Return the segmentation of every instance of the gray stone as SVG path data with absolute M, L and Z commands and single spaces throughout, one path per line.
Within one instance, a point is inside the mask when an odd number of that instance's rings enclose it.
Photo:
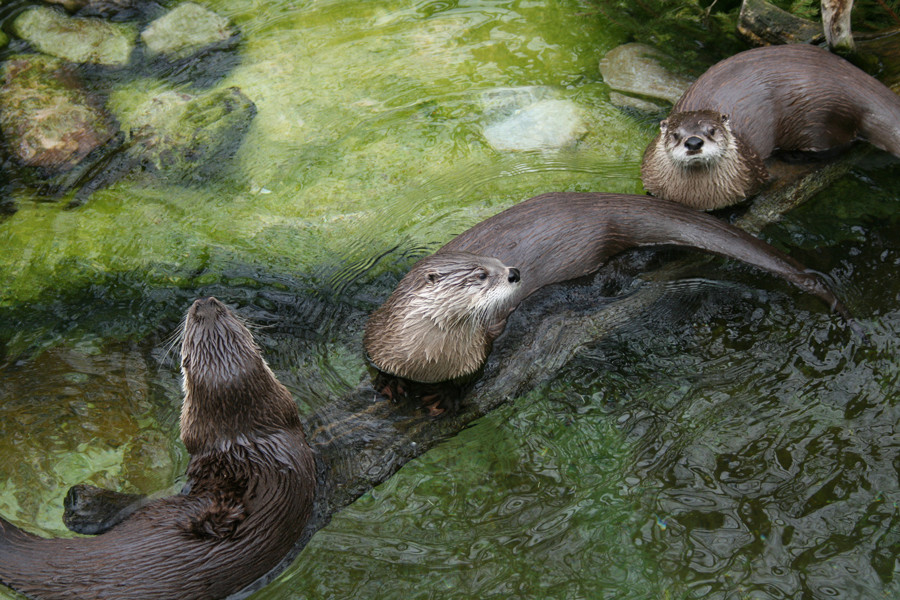
M 547 86 L 523 86 L 519 87 L 512 87 L 494 88 L 481 92 L 479 97 L 483 115 L 489 120 L 498 120 L 503 117 L 510 116 L 516 111 L 542 100 L 556 98 L 557 94 L 556 90 Z
M 256 106 L 237 86 L 209 91 L 198 96 L 172 91 L 163 92 L 153 97 L 137 109 L 133 118 L 126 126 L 131 138 L 131 146 L 128 152 L 139 158 L 141 163 L 159 170 L 185 174 L 202 168 L 219 169 L 240 144 L 256 112 Z
M 100 19 L 71 17 L 58 10 L 47 7 L 36 7 L 25 11 L 17 17 L 13 24 L 13 30 L 16 35 L 26 40 L 36 49 L 47 54 L 76 63 L 90 63 L 114 66 L 123 66 L 128 63 L 132 51 L 136 45 L 137 29 L 132 24 L 112 23 Z
M 691 78 L 675 74 L 663 66 L 666 61 L 673 62 L 673 59 L 655 48 L 639 43 L 629 43 L 614 48 L 600 60 L 600 71 L 605 82 L 613 89 L 621 92 L 662 99 L 674 104 L 692 82 Z
M 185 58 L 197 53 L 208 47 L 227 42 L 234 37 L 236 32 L 228 19 L 191 2 L 185 2 L 150 24 L 141 34 L 141 38 L 145 45 L 150 56 L 163 55 L 172 60 Z
M 665 103 L 646 99 L 619 93 L 612 90 L 609 94 L 609 100 L 613 105 L 624 108 L 631 108 L 644 113 L 653 113 L 658 112 L 664 109 L 666 105 Z
M 588 131 L 580 107 L 573 102 L 566 100 L 551 100 L 539 101 L 516 111 L 510 116 L 485 128 L 483 134 L 494 149 L 505 151 L 522 151 L 546 149 L 557 149 L 572 145 Z

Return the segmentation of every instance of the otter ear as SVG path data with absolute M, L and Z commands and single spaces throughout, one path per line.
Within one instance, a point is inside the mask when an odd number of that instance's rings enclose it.
M 729 116 L 726 114 L 722 114 L 721 116 L 721 120 L 723 124 L 727 124 L 729 121 Z
M 435 284 L 441 277 L 440 273 L 437 271 L 429 271 L 423 276 L 428 284 L 431 285 Z
M 665 133 L 667 130 L 668 124 L 668 120 L 662 120 L 659 125 L 661 133 Z

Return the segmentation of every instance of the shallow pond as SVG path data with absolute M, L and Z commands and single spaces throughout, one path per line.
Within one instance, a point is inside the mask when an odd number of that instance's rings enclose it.
M 553 190 L 639 192 L 638 163 L 656 123 L 613 108 L 596 64 L 606 50 L 629 40 L 633 19 L 611 3 L 519 2 L 206 2 L 241 28 L 240 59 L 214 86 L 239 86 L 259 110 L 236 157 L 223 175 L 200 183 L 138 173 L 96 193 L 77 210 L 20 192 L 17 212 L 0 222 L 0 392 L 0 514 L 33 531 L 61 535 L 61 500 L 69 485 L 83 481 L 149 494 L 176 485 L 188 458 L 177 438 L 180 384 L 171 335 L 193 297 L 215 294 L 253 321 L 266 356 L 306 415 L 336 399 L 366 377 L 360 342 L 362 324 L 413 260 L 481 219 L 525 198 Z M 697 264 L 656 303 L 613 335 L 587 346 L 553 378 L 434 448 L 333 518 L 282 575 L 253 598 L 879 598 L 899 595 L 897 556 L 900 551 L 898 400 L 900 385 L 900 167 L 878 154 L 762 236 L 827 275 L 872 335 L 863 346 L 821 304 L 772 278 L 722 260 Z M 587 127 L 576 144 L 560 150 L 515 152 L 492 149 L 483 132 L 525 102 L 549 98 L 575 102 Z M 109 95 L 112 106 L 130 106 L 167 85 L 149 77 L 122 76 Z M 695 28 L 683 28 L 678 48 L 699 64 L 729 49 L 684 39 Z M 648 40 L 666 47 L 671 38 L 653 29 Z

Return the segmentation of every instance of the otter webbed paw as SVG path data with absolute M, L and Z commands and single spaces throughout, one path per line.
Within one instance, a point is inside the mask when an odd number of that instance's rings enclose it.
M 145 503 L 146 499 L 144 495 L 121 493 L 85 484 L 78 484 L 70 488 L 64 500 L 63 522 L 69 530 L 80 534 L 93 535 L 103 533 L 127 518 Z

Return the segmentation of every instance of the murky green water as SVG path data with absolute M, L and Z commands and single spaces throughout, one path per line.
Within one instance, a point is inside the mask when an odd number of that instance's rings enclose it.
M 16 198 L 20 211 L 1 222 L 0 375 L 0 514 L 32 530 L 61 535 L 61 499 L 69 485 L 83 481 L 149 493 L 169 487 L 183 471 L 187 456 L 177 440 L 180 382 L 168 339 L 193 297 L 213 293 L 262 326 L 257 335 L 273 367 L 307 413 L 354 386 L 364 374 L 360 341 L 363 316 L 382 300 L 411 259 L 515 201 L 551 190 L 639 192 L 638 164 L 654 124 L 621 113 L 610 105 L 596 63 L 607 50 L 626 40 L 633 20 L 608 2 L 215 2 L 207 5 L 232 18 L 242 30 L 241 62 L 215 85 L 242 87 L 259 111 L 232 167 L 217 180 L 195 184 L 135 173 L 74 210 L 26 196 Z M 895 578 L 900 547 L 897 404 L 900 381 L 900 221 L 900 168 L 877 156 L 839 185 L 766 232 L 767 237 L 810 266 L 827 273 L 872 334 L 872 345 L 863 348 L 815 301 L 778 282 L 736 265 L 706 266 L 618 335 L 585 349 L 552 382 L 494 413 L 402 469 L 396 476 L 336 516 L 281 577 L 254 598 L 890 598 L 900 594 Z M 505 90 L 522 86 L 579 104 L 590 129 L 572 149 L 549 152 L 498 152 L 481 135 Z M 130 106 L 162 86 L 156 81 L 123 77 L 110 96 L 114 106 Z M 654 30 L 653 39 L 665 46 L 670 39 Z

